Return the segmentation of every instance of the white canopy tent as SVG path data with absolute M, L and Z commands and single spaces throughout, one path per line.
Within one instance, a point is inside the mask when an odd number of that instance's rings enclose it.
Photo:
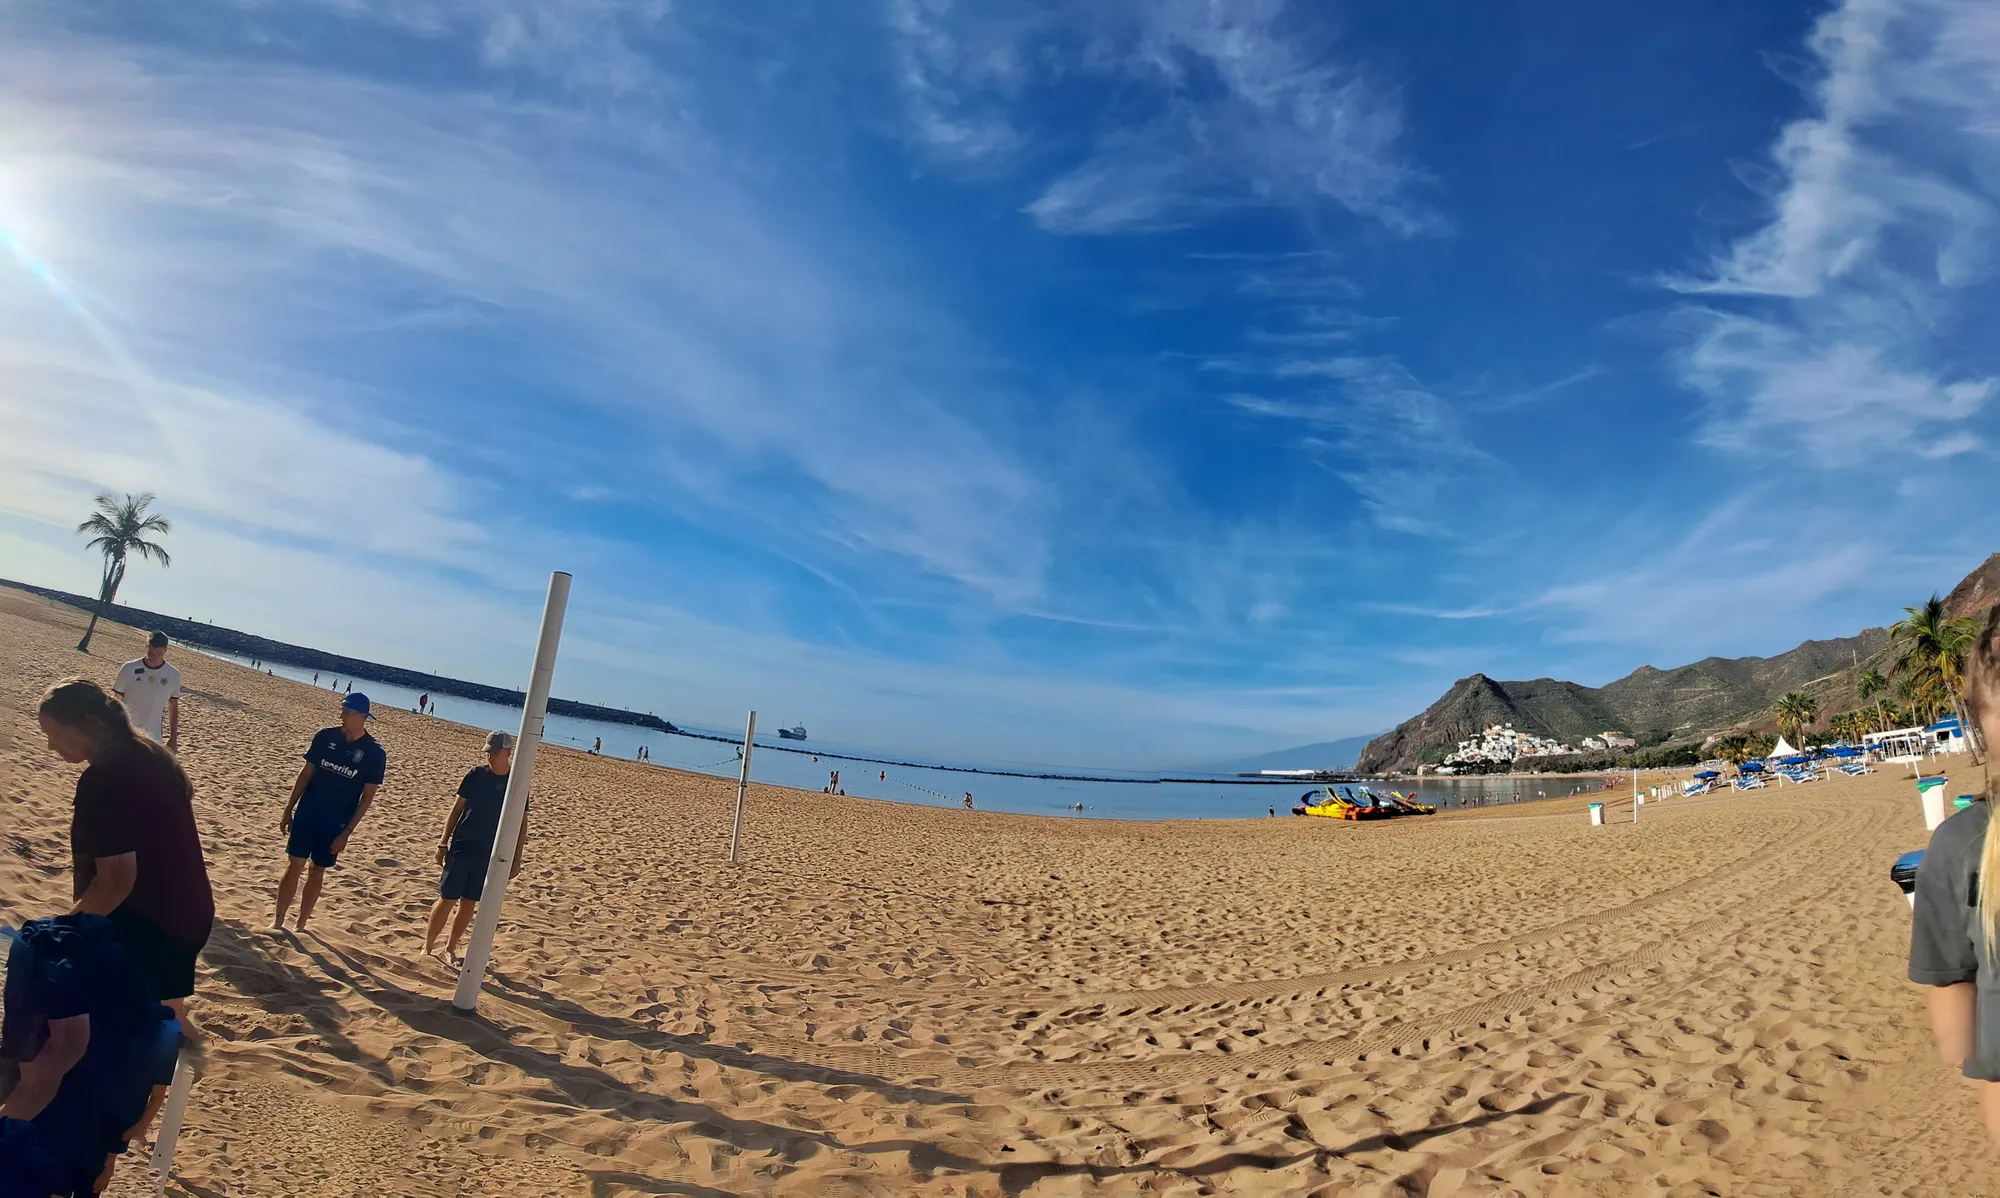
M 1783 758 L 1799 755 L 1799 750 L 1791 747 L 1781 735 L 1771 751 L 1766 757 L 1771 758 Z

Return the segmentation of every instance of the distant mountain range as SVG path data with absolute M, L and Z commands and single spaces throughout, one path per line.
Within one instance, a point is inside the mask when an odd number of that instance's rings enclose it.
M 1885 628 L 1869 628 L 1851 637 L 1806 642 L 1776 657 L 1711 658 L 1667 671 L 1647 665 L 1598 689 L 1550 678 L 1527 681 L 1497 681 L 1480 673 L 1461 679 L 1421 714 L 1370 742 L 1358 757 L 1357 770 L 1366 773 L 1402 771 L 1440 762 L 1459 743 L 1496 724 L 1511 724 L 1515 729 L 1575 745 L 1583 738 L 1610 731 L 1633 735 L 1641 745 L 1702 740 L 1731 728 L 1773 724 L 1772 705 L 1781 694 L 1799 689 L 1815 696 L 1827 714 L 1860 706 L 1855 684 L 1858 668 L 1871 666 L 1887 674 L 1891 653 Z M 1956 586 L 1945 601 L 1952 617 L 1979 614 L 2000 599 L 2000 553 L 1995 553 Z
M 1232 761 L 1208 764 L 1196 768 L 1204 771 L 1218 773 L 1245 773 L 1263 770 L 1310 769 L 1341 771 L 1353 769 L 1361 751 L 1380 734 L 1371 734 L 1305 745 Z

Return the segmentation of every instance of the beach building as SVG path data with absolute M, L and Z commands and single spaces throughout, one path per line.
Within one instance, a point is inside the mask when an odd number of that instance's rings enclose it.
M 1864 734 L 1863 747 L 1869 751 L 1882 753 L 1887 760 L 1912 760 L 1928 754 L 1965 752 L 1967 747 L 1963 727 L 1955 716 L 1927 726 L 1917 726 Z

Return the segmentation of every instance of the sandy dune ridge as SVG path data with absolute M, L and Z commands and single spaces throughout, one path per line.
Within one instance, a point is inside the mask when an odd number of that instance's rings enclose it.
M 1589 828 L 1579 798 L 1371 826 L 1287 819 L 1139 824 L 956 812 L 753 787 L 745 865 L 724 863 L 731 783 L 548 748 L 538 773 L 527 866 L 513 890 L 481 1019 L 449 1012 L 450 974 L 416 952 L 435 877 L 429 853 L 458 775 L 476 760 L 481 733 L 400 711 L 382 714 L 390 780 L 304 936 L 265 934 L 283 798 L 308 736 L 332 720 L 331 696 L 181 651 L 188 764 L 223 918 L 204 960 L 197 1011 L 216 1040 L 171 1191 L 190 1195 L 633 1194 L 2000 1194 L 1963 1088 L 1932 1062 L 1917 990 L 1901 980 L 1909 915 L 1886 877 L 1889 858 L 1924 841 L 1911 784 L 1888 775 L 1646 807 L 1641 823 Z M 42 749 L 27 712 L 42 687 L 79 670 L 105 677 L 141 643 L 129 629 L 105 628 L 91 658 L 73 653 L 79 613 L 0 591 L 0 792 L 6 804 L 0 914 L 13 921 L 58 908 L 68 894 L 67 809 L 76 771 Z M 142 1193 L 132 1169 L 113 1193 Z

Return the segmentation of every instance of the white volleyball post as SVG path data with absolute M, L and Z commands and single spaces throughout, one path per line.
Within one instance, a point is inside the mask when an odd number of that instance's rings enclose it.
M 1633 821 L 1636 825 L 1639 821 L 1639 810 L 1641 803 L 1638 782 L 1639 772 L 1635 766 L 1632 772 L 1633 798 Z
M 503 802 L 502 813 L 470 937 L 470 942 L 452 1002 L 455 1009 L 466 1014 L 475 1011 L 501 913 L 530 789 L 537 751 L 542 738 L 551 681 L 572 579 L 568 572 L 552 572 L 531 677 Z
M 742 757 L 730 844 L 729 860 L 732 864 L 738 862 L 748 780 L 750 772 L 757 712 L 751 710 L 748 715 L 742 753 Z
M 148 1163 L 157 1174 L 156 1197 L 165 1193 L 173 1159 L 195 1076 L 194 1067 L 185 1054 L 177 1059 L 169 1094 L 162 1110 L 154 1147 Z

